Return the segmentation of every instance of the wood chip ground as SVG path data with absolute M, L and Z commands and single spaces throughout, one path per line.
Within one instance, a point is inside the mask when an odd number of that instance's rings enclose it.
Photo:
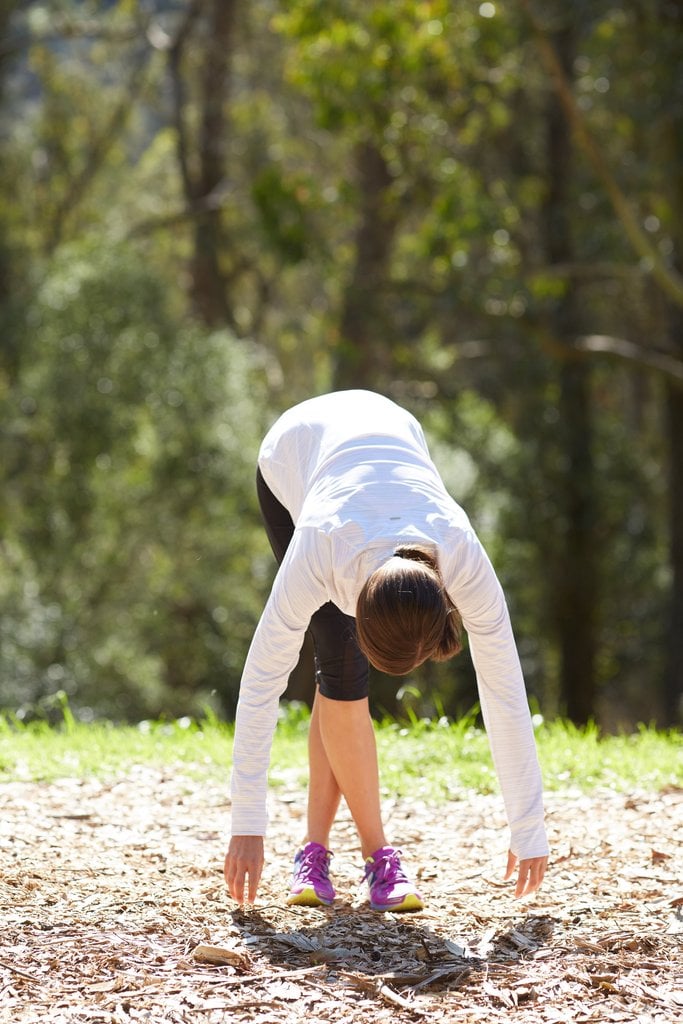
M 385 798 L 388 832 L 426 896 L 426 911 L 408 916 L 374 913 L 368 906 L 354 832 L 347 813 L 335 825 L 333 873 L 339 897 L 332 909 L 286 908 L 285 899 L 292 856 L 303 830 L 305 793 L 292 782 L 273 791 L 267 865 L 257 906 L 244 911 L 228 899 L 221 875 L 229 817 L 225 783 L 141 767 L 116 780 L 66 779 L 47 784 L 16 781 L 0 785 L 0 1021 L 15 1024 L 131 1024 L 138 1021 L 180 1024 L 315 1022 L 518 1022 L 522 1024 L 583 1024 L 587 1022 L 665 1024 L 683 1021 L 683 789 L 633 793 L 565 791 L 546 795 L 554 864 L 542 891 L 530 901 L 514 901 L 510 885 L 501 884 L 506 834 L 499 797 L 468 795 L 438 808 Z

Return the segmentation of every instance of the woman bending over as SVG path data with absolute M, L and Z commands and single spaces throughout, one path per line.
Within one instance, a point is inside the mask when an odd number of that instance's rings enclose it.
M 236 717 L 232 785 L 232 836 L 225 862 L 225 878 L 232 897 L 241 902 L 255 900 L 263 866 L 268 768 L 280 697 L 297 662 L 306 629 L 310 629 L 315 651 L 316 694 L 310 723 L 307 828 L 302 847 L 296 852 L 289 904 L 310 905 L 331 904 L 336 896 L 330 876 L 329 833 L 343 795 L 357 828 L 371 906 L 379 911 L 421 910 L 423 899 L 402 868 L 399 853 L 388 841 L 382 821 L 376 744 L 368 703 L 368 665 L 400 677 L 429 659 L 444 660 L 459 652 L 461 627 L 467 631 L 483 715 L 510 829 L 506 879 L 518 868 L 516 896 L 528 895 L 538 888 L 546 871 L 548 848 L 544 824 L 541 780 L 523 678 L 503 591 L 467 516 L 447 492 L 429 453 L 420 424 L 411 414 L 380 394 L 353 390 L 316 397 L 291 408 L 278 419 L 263 440 L 258 459 L 257 490 L 266 529 L 279 568 L 245 662 Z

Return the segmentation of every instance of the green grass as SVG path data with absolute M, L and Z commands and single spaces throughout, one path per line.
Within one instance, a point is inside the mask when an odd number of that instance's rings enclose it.
M 594 725 L 581 729 L 562 720 L 537 726 L 535 736 L 546 790 L 611 788 L 620 791 L 639 789 L 657 791 L 669 786 L 683 786 L 683 734 L 646 728 L 624 735 L 602 735 Z M 436 800 L 453 798 L 465 788 L 487 793 L 498 789 L 485 733 L 466 722 L 458 723 L 413 723 L 408 730 L 386 725 L 379 731 L 378 740 L 384 786 L 399 793 L 415 792 L 416 785 L 426 799 Z
M 9 716 L 0 716 L 0 781 L 48 781 L 61 777 L 114 777 L 128 773 L 134 765 L 169 767 L 193 776 L 228 780 L 233 728 L 210 715 L 200 722 L 184 719 L 168 722 L 150 722 L 135 726 L 116 726 L 106 722 L 78 723 L 65 704 L 58 727 L 42 722 L 23 724 Z M 622 791 L 636 789 L 656 791 L 669 786 L 683 786 L 683 733 L 642 727 L 629 735 L 602 735 L 595 726 L 580 729 L 563 721 L 539 724 L 535 732 L 546 788 L 552 790 L 574 787 L 588 790 L 605 786 Z M 389 721 L 376 725 L 383 789 L 391 794 L 420 796 L 429 802 L 456 798 L 461 791 L 491 792 L 497 789 L 486 735 L 469 720 L 451 722 L 443 719 L 433 722 L 414 719 L 408 726 Z M 271 785 L 305 784 L 308 714 L 295 706 L 284 707 L 274 742 L 271 763 Z

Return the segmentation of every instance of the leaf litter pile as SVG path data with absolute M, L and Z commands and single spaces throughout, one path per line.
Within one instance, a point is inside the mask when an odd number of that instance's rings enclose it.
M 499 797 L 470 794 L 439 808 L 384 799 L 389 839 L 404 850 L 404 863 L 426 896 L 426 911 L 409 915 L 378 914 L 369 908 L 355 834 L 349 816 L 342 813 L 333 834 L 336 905 L 325 909 L 287 908 L 285 900 L 293 854 L 304 830 L 305 793 L 293 782 L 273 791 L 265 876 L 255 908 L 239 908 L 227 897 L 221 873 L 230 813 L 224 780 L 202 781 L 146 767 L 109 782 L 69 779 L 48 783 L 11 782 L 0 786 L 0 1020 L 20 1024 L 168 1022 L 307 1022 L 517 1021 L 521 1024 L 579 1024 L 590 1021 L 665 1024 L 683 1020 L 683 789 L 622 794 L 613 791 L 548 793 L 546 801 L 553 858 L 543 890 L 527 901 L 515 901 L 511 884 L 502 884 L 506 831 Z

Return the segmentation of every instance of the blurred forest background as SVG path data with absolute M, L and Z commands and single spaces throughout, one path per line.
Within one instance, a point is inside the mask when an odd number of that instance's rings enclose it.
M 254 462 L 261 435 L 279 412 L 296 401 L 335 388 L 370 387 L 409 407 L 424 422 L 435 458 L 454 497 L 468 510 L 507 592 L 532 701 L 546 717 L 595 718 L 607 728 L 681 724 L 683 689 L 683 2 L 679 0 L 516 0 L 510 3 L 445 0 L 54 0 L 0 0 L 0 412 L 0 707 L 31 716 L 65 693 L 75 714 L 126 719 L 234 711 L 242 662 L 275 569 L 254 501 Z M 461 714 L 477 699 L 466 654 L 455 662 L 425 667 L 413 681 L 374 679 L 375 711 Z M 309 680 L 300 671 L 289 693 L 299 696 Z

